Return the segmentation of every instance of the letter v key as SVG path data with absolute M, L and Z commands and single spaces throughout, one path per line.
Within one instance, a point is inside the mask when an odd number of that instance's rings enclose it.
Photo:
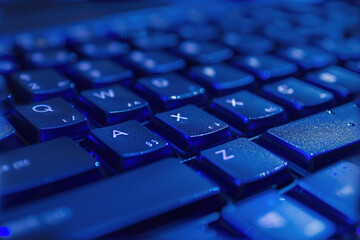
M 222 149 L 224 150 L 220 150 L 214 153 L 217 154 L 222 154 L 223 161 L 224 160 L 228 160 L 234 158 L 234 155 L 231 155 L 227 156 L 226 154 L 226 150 Z

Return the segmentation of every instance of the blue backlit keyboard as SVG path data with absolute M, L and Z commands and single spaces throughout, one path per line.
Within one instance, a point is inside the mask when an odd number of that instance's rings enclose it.
M 360 3 L 356 1 L 332 1 L 316 3 L 209 1 L 205 3 L 181 3 L 117 14 L 81 22 L 0 37 L 0 238 L 9 239 L 204 239 L 360 239 Z

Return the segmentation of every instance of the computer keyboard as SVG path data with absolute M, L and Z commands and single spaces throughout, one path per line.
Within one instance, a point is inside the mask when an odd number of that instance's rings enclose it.
M 180 3 L 106 16 L 79 22 L 0 37 L 0 161 L 1 187 L 0 236 L 9 239 L 257 239 L 360 239 L 360 6 L 358 1 L 333 1 L 314 3 L 213 1 L 189 3 Z

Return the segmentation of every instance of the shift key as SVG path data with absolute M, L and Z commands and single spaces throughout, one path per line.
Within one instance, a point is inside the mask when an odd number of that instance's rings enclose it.
M 168 158 L 93 184 L 60 194 L 4 212 L 2 218 L 2 227 L 11 232 L 10 239 L 20 239 L 24 236 L 30 236 L 35 232 L 50 232 L 57 239 L 93 239 L 135 225 L 139 226 L 139 223 L 144 223 L 147 227 L 150 221 L 152 226 L 162 219 L 167 222 L 171 219 L 187 212 L 194 214 L 194 211 L 213 211 L 221 205 L 220 190 L 218 186 L 199 175 L 187 166 L 180 163 L 178 159 Z
M 311 172 L 324 167 L 340 157 L 348 151 L 359 148 L 360 144 L 360 110 L 359 103 L 349 103 L 339 107 L 316 114 L 287 124 L 273 128 L 268 130 L 261 139 L 264 145 L 268 145 L 274 148 L 281 149 L 291 161 L 302 168 Z

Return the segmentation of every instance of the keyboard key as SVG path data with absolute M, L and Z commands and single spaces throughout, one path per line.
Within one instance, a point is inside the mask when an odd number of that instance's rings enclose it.
M 82 108 L 84 108 L 87 113 L 93 118 L 100 123 L 104 125 L 110 125 L 122 122 L 129 120 L 134 120 L 143 121 L 149 118 L 151 114 L 150 109 L 148 103 L 141 98 L 132 93 L 128 90 L 122 87 L 117 85 L 113 85 L 108 87 L 90 90 L 82 91 L 79 99 L 82 104 Z
M 243 90 L 245 91 L 240 91 L 233 94 L 213 99 L 212 104 L 210 105 L 213 110 L 215 115 L 240 130 L 240 131 L 247 132 L 255 131 L 266 128 L 281 124 L 286 120 L 285 110 L 280 106 L 256 95 L 250 92 Z
M 279 196 L 275 191 L 268 191 L 240 202 L 238 204 L 229 206 L 222 211 L 222 216 L 226 225 L 241 238 L 260 239 L 298 239 L 296 240 L 307 239 L 317 240 L 324 239 L 333 239 L 336 229 L 336 225 L 332 222 L 300 203 L 287 196 Z
M 134 120 L 133 120 L 108 127 L 95 129 L 91 131 L 91 135 L 89 137 L 88 146 L 96 152 L 115 170 L 122 171 L 143 165 L 171 155 L 171 152 L 168 143 L 158 136 Z
M 131 80 L 133 76 L 133 72 L 132 71 L 121 66 L 110 60 L 104 60 L 81 61 L 72 65 L 67 69 L 67 73 L 73 77 L 80 89 L 95 88 L 103 87 L 109 85 L 122 82 L 125 83 Z
M 0 154 L 0 166 L 2 175 L 1 192 L 3 201 L 2 203 L 3 207 L 7 207 L 47 195 L 53 193 L 75 187 L 92 181 L 101 177 L 101 173 L 97 166 L 95 159 L 71 140 L 65 137 L 4 153 Z
M 192 24 L 194 25 L 189 24 L 185 24 L 180 26 L 178 30 L 178 35 L 179 33 L 180 37 L 186 40 L 203 41 L 208 41 L 216 39 L 219 35 L 219 31 L 217 27 L 212 25 L 204 24 Z
M 263 54 L 268 52 L 274 49 L 274 45 L 272 41 L 266 38 L 260 36 L 254 35 L 244 35 L 237 33 L 233 32 L 229 32 L 224 35 L 222 40 L 224 44 L 225 44 L 237 51 L 238 53 L 245 54 L 250 55 L 248 54 L 254 55 Z
M 179 38 L 176 34 L 172 33 L 160 32 L 155 32 L 150 35 L 137 38 L 131 40 L 132 45 L 143 50 L 160 50 L 165 49 L 176 46 L 179 42 Z
M 1 116 L 0 117 L 0 152 L 3 150 L 7 150 L 10 146 L 14 141 L 16 138 L 16 132 L 14 127 L 9 123 L 5 117 Z
M 208 42 L 200 43 L 192 41 L 183 41 L 179 46 L 174 49 L 174 51 L 183 57 L 195 63 L 202 64 L 209 64 L 222 62 L 230 59 L 233 54 L 232 50 L 226 47 L 216 43 L 212 42 Z
M 66 30 L 66 38 L 68 42 L 71 46 L 75 46 L 89 42 L 92 42 L 106 39 L 107 29 L 101 24 L 97 26 L 93 25 L 80 24 L 78 25 L 72 26 Z
M 187 106 L 166 112 L 157 114 L 153 120 L 154 127 L 160 134 L 183 150 L 186 151 L 194 151 L 214 144 L 223 142 L 231 138 L 231 134 L 228 125 L 200 109 L 192 105 L 187 105 Z
M 315 113 L 320 111 L 325 110 L 335 105 L 335 101 L 334 96 L 332 93 L 307 83 L 295 78 L 288 78 L 281 81 L 272 84 L 268 84 L 263 87 L 263 94 L 270 99 L 289 109 L 289 112 L 298 116 L 303 116 Z
M 133 40 L 134 39 L 143 37 L 149 35 L 150 33 L 149 29 L 148 29 L 140 23 L 139 26 L 132 25 L 131 27 L 129 24 L 125 23 L 119 24 L 115 23 L 111 33 L 114 37 L 120 40 L 129 41 Z
M 360 41 L 358 40 L 352 39 L 346 40 L 342 40 L 324 39 L 326 40 L 318 41 L 317 45 L 327 51 L 334 54 L 341 60 L 359 60 L 360 58 Z
M 209 65 L 192 67 L 189 72 L 189 77 L 207 88 L 211 92 L 216 95 L 223 95 L 237 91 L 243 89 L 252 89 L 255 81 L 253 76 L 245 72 L 235 68 L 230 65 L 220 63 L 220 64 Z
M 206 103 L 205 89 L 201 86 L 175 73 L 169 73 L 151 77 L 140 78 L 137 82 L 136 87 L 141 93 L 144 97 L 148 99 L 155 109 L 164 110 L 174 109 L 175 108 L 190 104 L 202 105 Z
M 265 28 L 264 32 L 265 36 L 277 43 L 279 45 L 284 46 L 288 46 L 299 45 L 307 43 L 310 40 L 305 36 L 301 35 L 296 29 L 296 28 L 292 26 L 288 26 L 276 25 L 271 24 Z
M 353 227 L 360 222 L 360 210 L 358 202 L 360 198 L 360 167 L 354 163 L 346 160 L 335 164 L 327 168 L 313 174 L 299 181 L 296 187 L 287 193 L 291 196 L 307 205 L 311 206 L 325 216 L 327 216 L 335 221 L 339 221 L 343 224 L 345 223 L 348 227 L 352 226 Z M 359 159 L 359 155 L 355 156 L 357 162 Z
M 200 159 L 195 163 L 199 171 L 220 183 L 228 193 L 237 198 L 241 198 L 272 185 L 280 185 L 290 181 L 291 179 L 287 162 L 274 155 L 270 152 L 256 144 L 245 138 L 240 138 L 221 145 L 201 152 L 200 155 Z
M 0 59 L 0 74 L 6 75 L 15 71 L 19 69 L 18 63 L 11 59 Z
M 16 128 L 31 142 L 35 142 L 44 141 L 62 136 L 68 136 L 77 137 L 82 135 L 88 131 L 89 127 L 87 123 L 87 119 L 79 112 L 61 98 L 54 98 L 49 100 L 23 105 L 16 106 L 12 121 Z
M 149 74 L 164 73 L 178 70 L 183 68 L 186 64 L 184 60 L 166 52 L 162 51 L 152 51 L 146 52 L 135 50 L 123 59 L 125 64 L 144 72 Z
M 178 159 L 166 159 L 88 186 L 70 191 L 8 211 L 2 218 L 3 226 L 7 226 L 11 233 L 13 238 L 22 238 L 30 235 L 34 231 L 44 231 L 51 229 L 59 239 L 83 239 L 96 238 L 115 231 L 126 228 L 141 222 L 154 225 L 163 222 L 153 218 L 163 215 L 167 222 L 179 216 L 177 213 L 188 214 L 194 214 L 204 211 L 205 205 L 208 211 L 217 207 L 221 204 L 219 200 L 219 187 L 200 176 L 196 172 L 184 165 L 179 163 Z M 36 225 L 30 225 L 26 224 L 27 219 L 33 220 Z M 20 228 L 16 226 L 25 226 Z
M 287 75 L 294 74 L 297 70 L 297 66 L 294 64 L 272 56 L 268 55 L 264 55 L 260 56 L 239 57 L 235 60 L 235 64 L 240 67 L 250 72 L 254 75 L 261 80 L 267 81 L 287 76 Z
M 348 69 L 357 73 L 360 74 L 360 61 L 350 61 L 345 64 L 347 69 Z
M 306 70 L 321 68 L 334 63 L 336 62 L 336 60 L 333 55 L 323 51 L 314 47 L 306 46 L 301 46 L 299 47 L 291 47 L 278 51 L 278 55 L 298 65 L 301 69 Z
M 111 40 L 107 40 L 107 41 L 94 42 L 90 42 L 82 44 L 77 47 L 77 51 L 84 56 L 90 58 L 109 58 L 123 55 L 129 52 L 130 48 L 128 44 L 116 41 Z
M 37 34 L 27 33 L 17 35 L 15 41 L 18 48 L 23 51 L 38 51 L 51 49 L 64 47 L 66 42 L 65 43 L 65 39 L 60 32 L 54 31 L 48 31 Z
M 38 69 L 28 71 L 18 72 L 11 75 L 12 80 L 11 83 L 12 87 L 17 98 L 22 102 L 34 101 L 38 101 L 48 99 L 59 96 L 69 100 L 74 98 L 75 94 L 75 85 L 67 78 L 61 75 L 53 69 Z
M 57 49 L 55 50 L 41 51 L 43 52 L 37 51 L 29 53 L 28 53 L 23 57 L 25 57 L 25 61 L 30 65 L 34 67 L 57 67 L 62 66 L 73 63 L 77 60 L 77 55 L 74 53 L 67 50 L 61 49 Z
M 144 233 L 143 235 L 150 236 L 155 239 L 162 239 L 181 240 L 185 239 L 208 240 L 236 240 L 233 236 L 210 226 L 219 219 L 220 215 L 216 211 L 203 217 L 194 219 L 187 219 L 179 224 L 170 225 L 166 225 L 162 227 Z
M 359 147 L 360 141 L 360 128 L 358 127 L 360 123 L 360 109 L 355 103 L 350 103 L 345 105 L 323 112 L 286 124 L 268 130 L 262 139 L 269 143 L 273 143 L 276 148 L 284 150 L 289 156 L 294 156 L 290 159 L 297 165 L 309 171 L 313 171 L 325 166 L 335 159 L 332 158 L 338 158 L 340 154 L 346 152 L 351 149 Z
M 6 79 L 2 76 L 0 76 L 0 114 L 8 114 L 13 106 L 13 98 L 8 86 Z
M 355 94 L 360 92 L 360 75 L 353 72 L 337 66 L 328 66 L 330 67 L 306 74 L 306 79 L 310 82 L 328 90 L 332 92 L 342 98 L 346 98 L 350 97 Z
M 3 58 L 12 59 L 14 58 L 13 43 L 11 40 L 4 38 L 6 39 L 0 39 L 0 59 L 5 59 Z

